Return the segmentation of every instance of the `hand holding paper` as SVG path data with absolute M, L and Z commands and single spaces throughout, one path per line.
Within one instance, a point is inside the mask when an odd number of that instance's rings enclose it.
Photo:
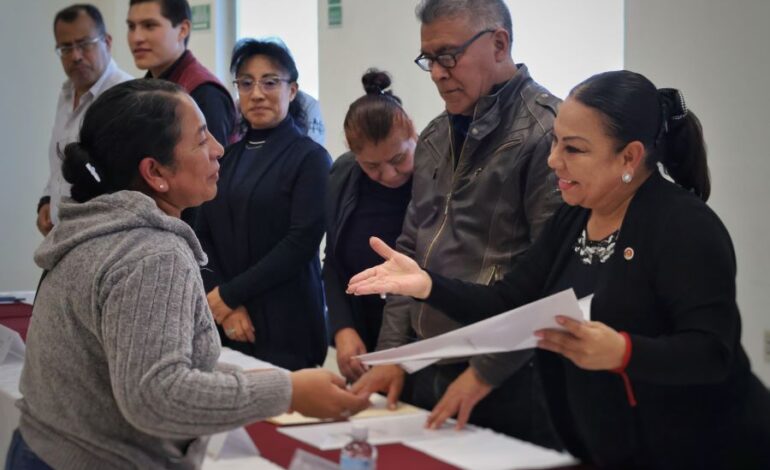
M 547 329 L 565 330 L 554 318 L 558 315 L 580 322 L 586 321 L 591 308 L 587 307 L 585 315 L 571 289 L 553 295 L 476 323 L 435 337 L 398 347 L 371 353 L 360 356 L 362 362 L 369 365 L 388 364 L 406 364 L 412 372 L 440 359 L 456 357 L 465 357 L 482 354 L 511 351 L 536 347 L 538 338 L 534 335 L 536 331 Z M 580 302 L 586 306 L 590 305 L 590 297 Z
M 541 339 L 538 343 L 538 347 L 563 355 L 579 367 L 588 370 L 611 370 L 621 367 L 626 348 L 625 339 L 621 334 L 603 323 L 597 322 L 581 322 L 568 318 L 559 316 L 556 321 L 567 329 L 564 331 L 548 329 L 535 332 Z

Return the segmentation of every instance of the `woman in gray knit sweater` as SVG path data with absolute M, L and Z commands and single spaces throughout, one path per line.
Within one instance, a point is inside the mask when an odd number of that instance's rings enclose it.
M 21 420 L 8 455 L 7 468 L 100 469 L 109 468 L 199 468 L 207 445 L 204 437 L 293 409 L 314 417 L 336 417 L 365 408 L 369 400 L 346 392 L 343 379 L 319 368 L 291 373 L 281 370 L 245 371 L 218 368 L 220 343 L 198 271 L 207 260 L 192 230 L 178 218 L 182 210 L 215 197 L 222 146 L 212 137 L 196 104 L 173 83 L 153 80 L 136 80 L 117 85 L 100 96 L 87 111 L 78 143 L 66 146 L 62 173 L 72 185 L 72 198 L 61 205 L 61 220 L 35 253 L 35 262 L 47 272 L 38 292 L 27 340 L 27 353 L 21 383 Z

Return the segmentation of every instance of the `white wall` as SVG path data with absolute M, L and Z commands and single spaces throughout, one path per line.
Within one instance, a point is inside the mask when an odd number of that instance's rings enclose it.
M 767 239 L 770 228 L 770 162 L 767 139 L 770 116 L 770 48 L 770 30 L 766 27 L 770 14 L 770 2 L 759 0 L 735 0 L 728 2 L 713 0 L 626 0 L 626 68 L 645 74 L 659 87 L 682 88 L 689 107 L 701 118 L 708 147 L 712 182 L 712 196 L 709 202 L 727 226 L 736 249 L 738 265 L 738 301 L 743 320 L 743 343 L 752 361 L 753 369 L 770 386 L 770 364 L 764 362 L 762 346 L 764 330 L 770 330 L 770 250 Z
M 512 15 L 514 32 L 514 41 L 512 55 L 517 63 L 525 62 L 533 77 L 557 96 L 564 98 L 571 88 L 584 79 L 598 72 L 621 69 L 623 65 L 623 0 L 594 0 L 577 2 L 561 0 L 506 0 Z
M 422 128 L 443 109 L 443 104 L 427 73 L 420 70 L 412 61 L 420 51 L 419 25 L 414 15 L 415 0 L 388 0 L 386 8 L 381 1 L 367 0 L 342 1 L 343 11 L 342 27 L 328 27 L 327 0 L 318 0 L 319 15 L 319 59 L 320 101 L 327 130 L 326 147 L 334 158 L 346 151 L 342 126 L 349 104 L 364 93 L 360 79 L 367 68 L 376 67 L 391 73 L 393 80 L 392 91 L 403 100 L 404 107 L 413 119 L 418 130 Z
M 390 71 L 394 79 L 393 92 L 403 99 L 405 108 L 412 117 L 418 131 L 443 110 L 443 104 L 428 74 L 420 70 L 412 61 L 420 52 L 420 28 L 414 13 L 417 0 L 389 0 L 385 9 L 382 2 L 374 0 L 342 1 L 343 21 L 341 27 L 328 27 L 327 0 L 318 0 L 319 12 L 320 99 L 327 128 L 327 147 L 334 158 L 345 151 L 342 123 L 349 104 L 364 93 L 359 79 L 367 68 L 374 66 Z M 507 0 L 513 19 L 514 41 L 512 54 L 516 63 L 525 62 L 533 77 L 558 96 L 564 96 L 572 86 L 593 73 L 622 67 L 623 25 L 623 4 L 621 0 L 593 0 L 589 2 L 565 2 L 561 0 Z
M 292 53 L 299 72 L 299 87 L 305 92 L 317 98 L 319 93 L 318 74 L 318 4 L 311 0 L 237 0 L 237 38 L 245 37 L 258 38 L 269 36 L 280 37 Z
M 55 13 L 70 3 L 65 0 L 49 0 L 42 2 L 23 0 L 6 0 L 2 3 L 5 14 L 0 15 L 0 29 L 5 39 L 0 45 L 0 61 L 3 65 L 3 85 L 0 89 L 0 142 L 3 142 L 2 167 L 0 174 L 0 290 L 31 290 L 36 287 L 40 272 L 32 261 L 32 253 L 42 239 L 35 226 L 36 218 L 35 208 L 46 182 L 48 171 L 48 145 L 58 92 L 65 77 L 59 59 L 55 54 L 52 23 Z

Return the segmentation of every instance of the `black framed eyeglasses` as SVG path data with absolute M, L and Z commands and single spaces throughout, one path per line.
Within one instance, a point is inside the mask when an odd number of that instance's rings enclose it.
M 270 76 L 257 79 L 249 77 L 242 77 L 232 81 L 240 94 L 247 94 L 252 92 L 255 86 L 259 86 L 260 90 L 264 93 L 270 93 L 276 91 L 282 82 L 291 83 L 293 80 L 281 78 L 276 76 Z
M 63 57 L 71 55 L 76 49 L 80 50 L 81 52 L 85 52 L 89 51 L 100 41 L 105 37 L 101 35 L 94 38 L 92 38 L 66 45 L 59 46 L 55 47 L 55 52 L 59 57 Z
M 475 41 L 483 35 L 495 31 L 495 29 L 487 29 L 479 32 L 457 48 L 450 52 L 445 52 L 437 55 L 433 55 L 425 53 L 420 54 L 414 61 L 422 70 L 429 72 L 434 62 L 437 63 L 446 69 L 450 69 L 456 66 L 457 62 L 457 57 L 461 54 Z

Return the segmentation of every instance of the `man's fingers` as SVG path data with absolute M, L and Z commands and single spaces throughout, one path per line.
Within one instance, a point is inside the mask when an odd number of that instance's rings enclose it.
M 401 387 L 397 381 L 392 381 L 388 389 L 387 398 L 387 404 L 388 408 L 392 410 L 397 408 L 398 401 L 401 391 Z
M 443 404 L 440 402 L 428 417 L 428 421 L 426 422 L 426 426 L 431 429 L 437 429 L 441 427 L 445 421 L 456 413 L 456 406 L 451 405 L 447 404 Z
M 369 395 L 359 396 L 351 393 L 347 391 L 339 391 L 342 395 L 342 399 L 343 405 L 345 410 L 350 412 L 350 414 L 354 414 L 359 412 L 369 407 L 370 406 Z
M 460 404 L 460 411 L 457 415 L 457 424 L 455 425 L 455 429 L 459 430 L 465 427 L 471 417 L 471 411 L 473 411 L 473 405 L 472 405 L 466 401 L 462 401 Z
M 363 377 L 351 385 L 351 392 L 357 395 L 362 392 L 367 394 L 372 393 L 377 390 L 369 389 L 369 382 L 366 377 Z
M 364 365 L 361 361 L 357 359 L 351 358 L 349 361 L 349 368 L 354 375 L 358 378 L 366 372 L 366 369 Z

